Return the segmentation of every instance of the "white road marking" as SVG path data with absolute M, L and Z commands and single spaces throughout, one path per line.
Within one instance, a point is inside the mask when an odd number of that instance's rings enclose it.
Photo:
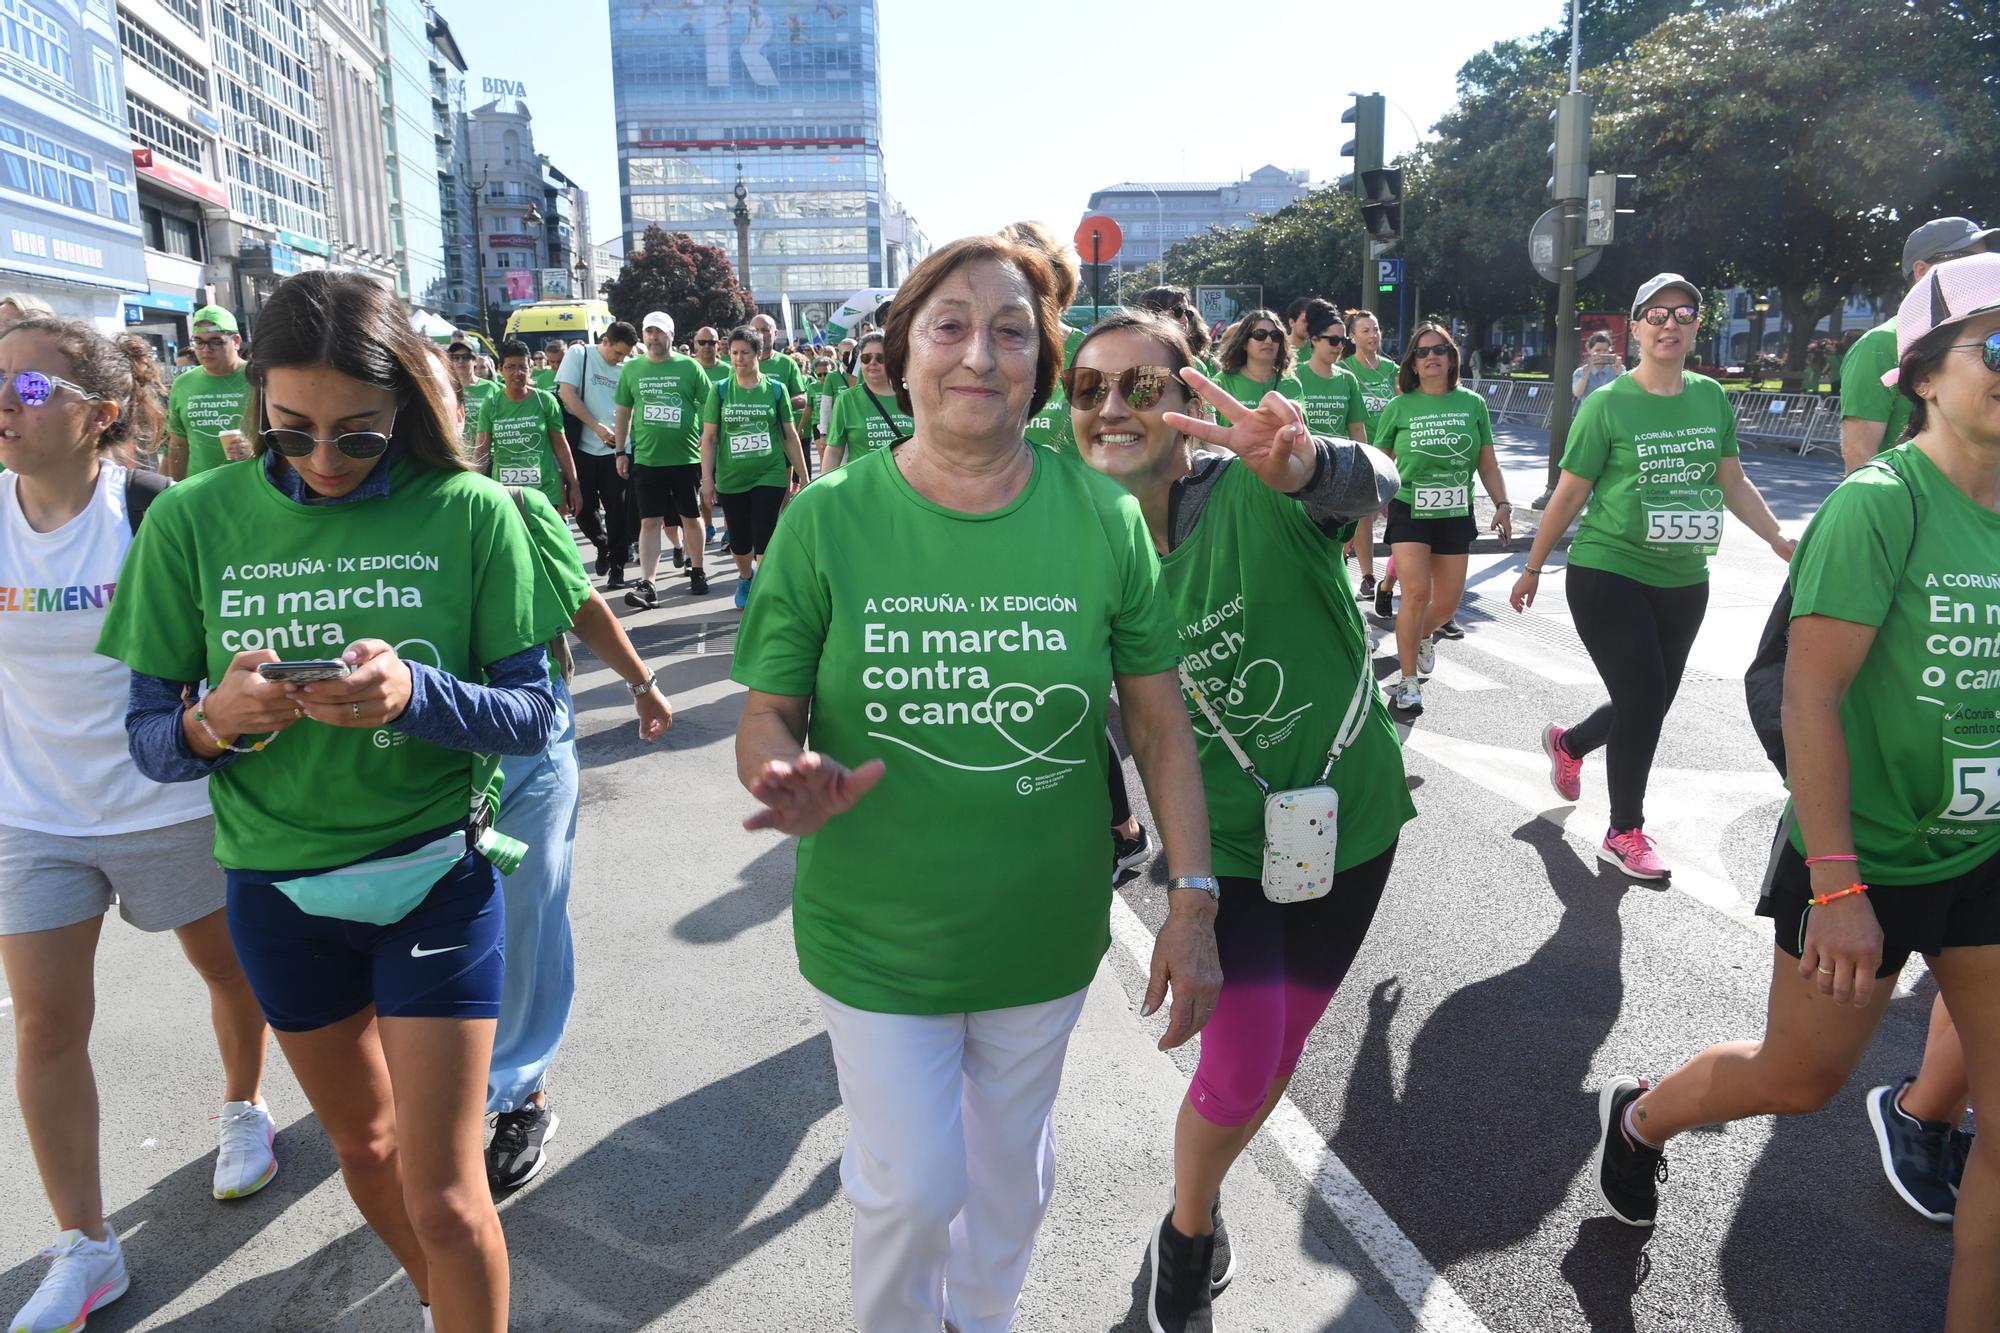
M 1412 1316 L 1416 1327 L 1424 1333 L 1490 1333 L 1489 1329 L 1332 1150 L 1290 1099 L 1284 1098 L 1266 1122 L 1265 1131 L 1319 1197 L 1348 1230 Z M 1112 937 L 1142 973 L 1148 972 L 1154 937 L 1125 899 L 1114 894 L 1111 919 Z
M 1434 670 L 1430 680 L 1456 692 L 1471 692 L 1503 689 L 1502 684 L 1477 672 L 1440 652 L 1436 658 Z
M 1481 625 L 1454 647 L 1479 651 L 1535 674 L 1557 685 L 1598 685 L 1599 678 L 1587 659 L 1579 661 L 1572 653 L 1506 629 L 1490 622 Z

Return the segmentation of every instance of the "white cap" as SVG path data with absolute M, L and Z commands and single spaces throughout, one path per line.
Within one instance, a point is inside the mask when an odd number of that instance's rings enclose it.
M 660 328 L 671 338 L 675 331 L 675 325 L 670 315 L 662 311 L 654 311 L 647 314 L 642 321 L 642 330 L 656 328 Z

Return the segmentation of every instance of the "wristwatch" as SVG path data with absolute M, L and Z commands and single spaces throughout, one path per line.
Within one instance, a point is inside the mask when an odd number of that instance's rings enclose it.
M 639 682 L 624 682 L 635 700 L 642 698 L 650 691 L 657 686 L 657 672 L 649 669 L 645 677 Z
M 1175 890 L 1190 889 L 1200 891 L 1219 903 L 1220 893 L 1220 885 L 1217 877 L 1210 876 L 1181 876 L 1170 879 L 1167 886 L 1169 893 Z

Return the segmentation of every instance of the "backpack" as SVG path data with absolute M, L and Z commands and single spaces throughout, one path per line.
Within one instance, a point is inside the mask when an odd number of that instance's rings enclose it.
M 1785 671 L 1789 645 L 1789 629 L 1794 605 L 1789 574 L 1777 597 L 1744 680 L 1746 701 L 1751 723 L 1764 750 L 1781 777 L 1788 778 L 1782 722 Z M 1883 468 L 1896 477 L 1910 498 L 1912 523 L 1911 545 L 1903 560 L 1905 566 L 1914 547 L 1917 518 L 1916 499 L 1908 481 L 1885 456 L 1863 466 Z M 1899 566 L 1896 576 L 1899 580 L 1903 569 Z
M 129 526 L 135 537 L 145 512 L 154 498 L 172 484 L 171 480 L 162 474 L 130 467 L 125 486 L 125 499 Z

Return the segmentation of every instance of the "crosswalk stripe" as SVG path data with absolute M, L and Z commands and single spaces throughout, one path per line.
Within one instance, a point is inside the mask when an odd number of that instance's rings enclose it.
M 1531 672 L 1557 685 L 1598 685 L 1599 679 L 1594 668 L 1586 661 L 1578 662 L 1570 653 L 1489 623 L 1459 642 L 1457 647 L 1472 649 Z

